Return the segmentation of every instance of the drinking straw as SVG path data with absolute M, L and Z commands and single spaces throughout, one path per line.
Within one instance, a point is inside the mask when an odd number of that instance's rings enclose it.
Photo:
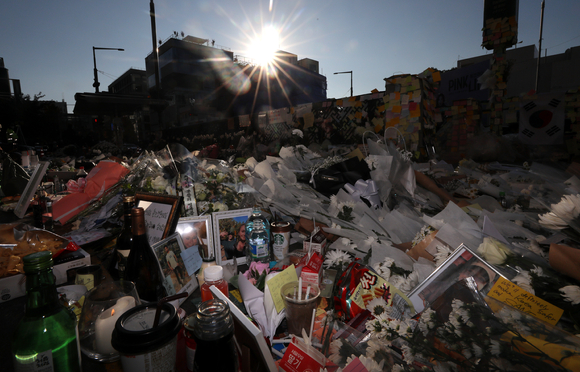
M 309 335 L 312 340 L 312 335 L 314 323 L 315 320 L 316 308 L 314 308 L 313 311 L 311 322 L 310 331 Z
M 302 299 L 302 279 L 300 276 L 299 281 L 299 283 L 298 288 L 299 286 L 298 295 L 298 300 L 301 301 Z
M 297 298 L 297 287 L 294 287 L 294 291 L 293 298 L 295 301 Z
M 311 286 L 311 284 L 308 284 L 307 289 L 306 295 L 305 298 L 307 301 L 309 298 Z
M 163 304 L 180 298 L 187 297 L 188 293 L 187 292 L 183 292 L 183 293 L 178 294 L 162 298 L 162 299 L 157 302 L 156 312 L 155 315 L 153 327 L 157 327 L 159 323 L 161 311 Z

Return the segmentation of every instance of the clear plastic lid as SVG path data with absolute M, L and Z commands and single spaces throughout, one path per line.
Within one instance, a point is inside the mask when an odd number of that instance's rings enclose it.
M 203 272 L 205 280 L 206 281 L 217 281 L 221 279 L 223 279 L 223 270 L 222 266 L 216 265 L 214 266 L 210 266 L 206 268 Z

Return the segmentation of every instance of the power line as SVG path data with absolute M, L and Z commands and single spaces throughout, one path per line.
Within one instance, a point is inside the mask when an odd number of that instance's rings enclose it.
M 577 36 L 569 40 L 568 40 L 556 45 L 548 47 L 545 49 L 550 49 L 567 43 L 578 38 L 580 38 L 580 35 L 577 35 Z

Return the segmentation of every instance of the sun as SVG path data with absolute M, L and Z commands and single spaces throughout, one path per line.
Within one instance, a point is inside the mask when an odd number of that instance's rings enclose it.
M 275 58 L 275 54 L 279 49 L 279 42 L 280 42 L 278 30 L 272 26 L 268 26 L 263 29 L 261 34 L 252 41 L 249 47 L 248 56 L 253 59 L 261 66 L 266 66 L 272 64 Z

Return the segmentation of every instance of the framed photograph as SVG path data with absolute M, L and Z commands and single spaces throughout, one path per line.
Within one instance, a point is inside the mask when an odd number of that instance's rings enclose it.
M 483 295 L 487 294 L 491 288 L 502 275 L 484 260 L 463 244 L 456 248 L 443 264 L 438 267 L 435 271 L 413 290 L 408 296 L 417 312 L 421 312 L 425 308 L 431 304 L 450 287 L 457 282 L 468 277 L 472 277 L 477 284 L 479 292 Z
M 192 247 L 197 247 L 202 258 L 214 258 L 215 254 L 213 240 L 213 235 L 212 224 L 210 215 L 203 215 L 205 216 L 189 217 L 183 217 L 179 219 L 176 228 L 176 232 L 180 234 L 183 243 L 186 250 Z
M 216 262 L 220 265 L 232 264 L 235 256 L 238 265 L 246 264 L 246 239 L 245 224 L 252 212 L 251 208 L 237 210 L 212 213 L 214 238 L 214 253 L 216 258 Z
M 147 233 L 149 242 L 152 246 L 156 243 L 166 238 L 174 233 L 178 220 L 182 201 L 182 197 L 178 196 L 138 192 L 135 195 L 135 206 L 143 208 L 145 212 L 145 220 L 147 227 Z
M 201 258 L 195 248 L 191 252 L 186 252 L 181 237 L 178 232 L 154 244 L 152 248 L 156 255 L 164 278 L 163 283 L 168 296 L 184 292 L 191 294 L 198 286 L 195 271 L 201 267 Z M 184 297 L 180 302 L 185 299 Z

